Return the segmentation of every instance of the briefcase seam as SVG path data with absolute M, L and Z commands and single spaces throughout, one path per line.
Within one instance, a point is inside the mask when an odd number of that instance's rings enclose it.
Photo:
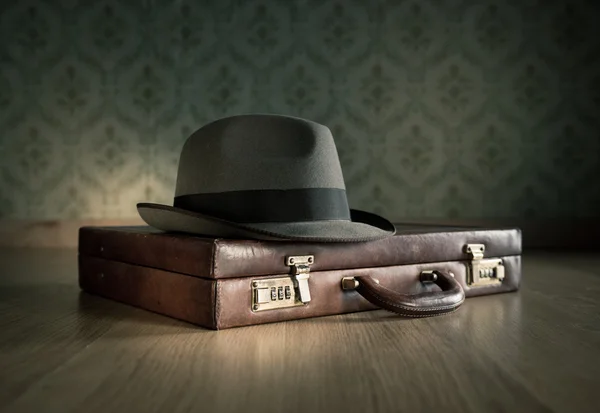
M 217 259 L 216 260 L 217 255 L 218 243 L 218 239 L 215 239 L 212 246 L 212 254 L 211 271 L 211 275 L 216 278 L 218 268 Z
M 220 318 L 220 314 L 221 310 L 220 306 L 221 284 L 222 283 L 215 279 L 215 328 L 219 330 Z

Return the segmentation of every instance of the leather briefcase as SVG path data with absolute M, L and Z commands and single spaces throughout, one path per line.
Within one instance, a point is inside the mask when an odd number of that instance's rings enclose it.
M 382 240 L 359 243 L 301 243 L 286 241 L 266 241 L 205 238 L 181 234 L 161 232 L 150 227 L 82 227 L 79 234 L 79 284 L 84 291 L 212 329 L 219 329 L 384 308 L 411 317 L 431 316 L 455 310 L 465 298 L 518 290 L 521 277 L 521 232 L 517 229 L 496 229 L 397 224 L 397 235 Z

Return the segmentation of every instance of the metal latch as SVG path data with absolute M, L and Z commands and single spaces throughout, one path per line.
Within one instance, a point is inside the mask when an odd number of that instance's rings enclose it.
M 308 303 L 311 299 L 308 281 L 309 278 L 310 266 L 314 261 L 314 256 L 290 256 L 285 259 L 286 265 L 291 267 L 291 275 L 286 277 L 257 279 L 252 281 L 252 310 L 256 312 L 260 311 L 285 308 L 289 307 L 302 306 Z
M 502 259 L 496 258 L 484 259 L 485 248 L 485 244 L 467 244 L 464 248 L 464 252 L 470 255 L 471 262 L 467 264 L 467 283 L 470 287 L 487 286 L 500 285 L 505 277 L 505 270 Z
M 286 265 L 291 267 L 291 274 L 294 275 L 295 282 L 294 284 L 298 291 L 300 301 L 305 304 L 311 301 L 309 286 L 308 282 L 310 269 L 310 265 L 314 263 L 314 256 L 310 255 L 311 256 L 291 256 L 286 258 Z

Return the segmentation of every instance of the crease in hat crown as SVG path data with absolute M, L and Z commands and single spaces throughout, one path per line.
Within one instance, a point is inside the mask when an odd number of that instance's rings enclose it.
M 328 127 L 312 121 L 289 116 L 270 114 L 248 114 L 223 118 L 210 123 L 197 130 L 186 140 L 180 155 L 175 196 L 203 193 L 214 193 L 244 190 L 279 190 L 309 188 L 333 188 L 345 190 L 345 186 L 342 171 L 333 137 Z

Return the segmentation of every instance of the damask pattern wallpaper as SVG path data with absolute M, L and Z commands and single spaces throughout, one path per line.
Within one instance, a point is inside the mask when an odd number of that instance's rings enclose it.
M 600 216 L 600 41 L 598 1 L 354 0 L 293 0 L 148 1 L 16 0 L 1 2 L 0 83 L 0 218 L 135 218 L 137 201 L 172 203 L 178 154 L 188 134 L 203 124 L 228 115 L 253 112 L 289 114 L 313 119 L 332 128 L 341 158 L 351 205 L 399 219 L 406 217 L 537 217 Z

